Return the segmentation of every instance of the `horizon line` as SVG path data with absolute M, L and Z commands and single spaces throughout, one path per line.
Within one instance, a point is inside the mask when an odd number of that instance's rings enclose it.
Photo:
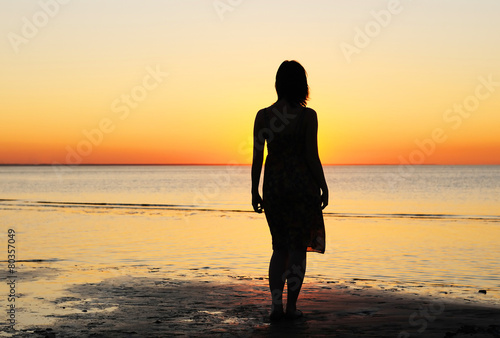
M 0 163 L 0 166 L 63 166 L 67 167 L 84 166 L 250 166 L 253 164 L 247 164 L 243 163 L 239 164 L 223 163 L 96 163 L 74 164 L 66 164 L 28 163 L 24 164 L 18 163 Z M 458 163 L 439 164 L 439 163 L 410 164 L 392 163 L 334 163 L 336 164 L 328 163 L 322 166 L 397 166 L 402 165 L 425 166 L 445 166 L 449 165 L 454 166 L 475 166 L 500 165 L 500 163 L 478 163 L 474 164 Z

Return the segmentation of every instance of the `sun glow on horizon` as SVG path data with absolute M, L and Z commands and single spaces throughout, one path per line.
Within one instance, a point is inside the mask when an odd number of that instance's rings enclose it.
M 0 164 L 249 164 L 251 160 L 251 135 L 256 112 L 275 101 L 274 76 L 282 60 L 297 59 L 308 72 L 311 95 L 309 105 L 318 112 L 320 156 L 324 164 L 430 164 L 500 164 L 500 140 L 496 134 L 500 123 L 500 73 L 497 62 L 500 58 L 500 24 L 497 19 L 500 4 L 494 0 L 418 3 L 401 1 L 399 7 L 390 7 L 388 1 L 319 1 L 312 3 L 255 0 L 231 6 L 231 10 L 221 12 L 209 3 L 194 2 L 110 1 L 98 3 L 75 0 L 52 8 L 52 16 L 36 1 L 0 3 L 0 33 L 5 37 L 0 44 L 5 52 L 0 55 L 2 105 L 0 117 Z

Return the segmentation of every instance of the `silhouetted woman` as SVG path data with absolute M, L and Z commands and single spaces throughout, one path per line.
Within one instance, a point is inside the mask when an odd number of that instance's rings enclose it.
M 260 213 L 264 210 L 272 237 L 273 252 L 269 268 L 269 283 L 272 297 L 271 320 L 280 320 L 283 316 L 293 319 L 303 316 L 301 312 L 295 307 L 305 274 L 307 251 L 325 253 L 325 232 L 322 211 L 328 204 L 328 189 L 318 153 L 317 140 L 317 116 L 314 110 L 306 107 L 309 91 L 305 69 L 297 61 L 284 61 L 277 71 L 275 84 L 278 100 L 272 105 L 259 111 L 255 119 L 252 173 L 252 204 L 255 211 Z M 268 152 L 265 165 L 262 199 L 259 193 L 259 184 L 263 161 L 263 152 L 266 141 Z M 285 282 L 287 282 L 287 295 L 286 312 L 283 311 L 282 295 Z

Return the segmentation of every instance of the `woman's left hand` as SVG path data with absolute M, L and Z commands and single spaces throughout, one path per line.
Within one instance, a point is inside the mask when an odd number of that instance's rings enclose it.
M 321 200 L 321 209 L 325 209 L 329 202 L 329 194 L 328 189 L 324 189 L 323 191 L 322 189 Z

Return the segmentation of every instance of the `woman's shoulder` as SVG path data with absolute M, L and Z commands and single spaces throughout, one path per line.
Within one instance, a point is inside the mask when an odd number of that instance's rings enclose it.
M 257 112 L 257 115 L 261 115 L 265 113 L 270 107 L 266 107 L 261 109 Z
M 313 120 L 317 120 L 317 114 L 315 110 L 309 107 L 305 107 L 304 110 L 305 116 L 304 116 L 306 120 L 310 121 Z
M 264 108 L 263 108 L 258 111 L 256 115 L 256 120 L 261 120 L 265 118 L 266 111 L 270 108 L 268 107 Z

